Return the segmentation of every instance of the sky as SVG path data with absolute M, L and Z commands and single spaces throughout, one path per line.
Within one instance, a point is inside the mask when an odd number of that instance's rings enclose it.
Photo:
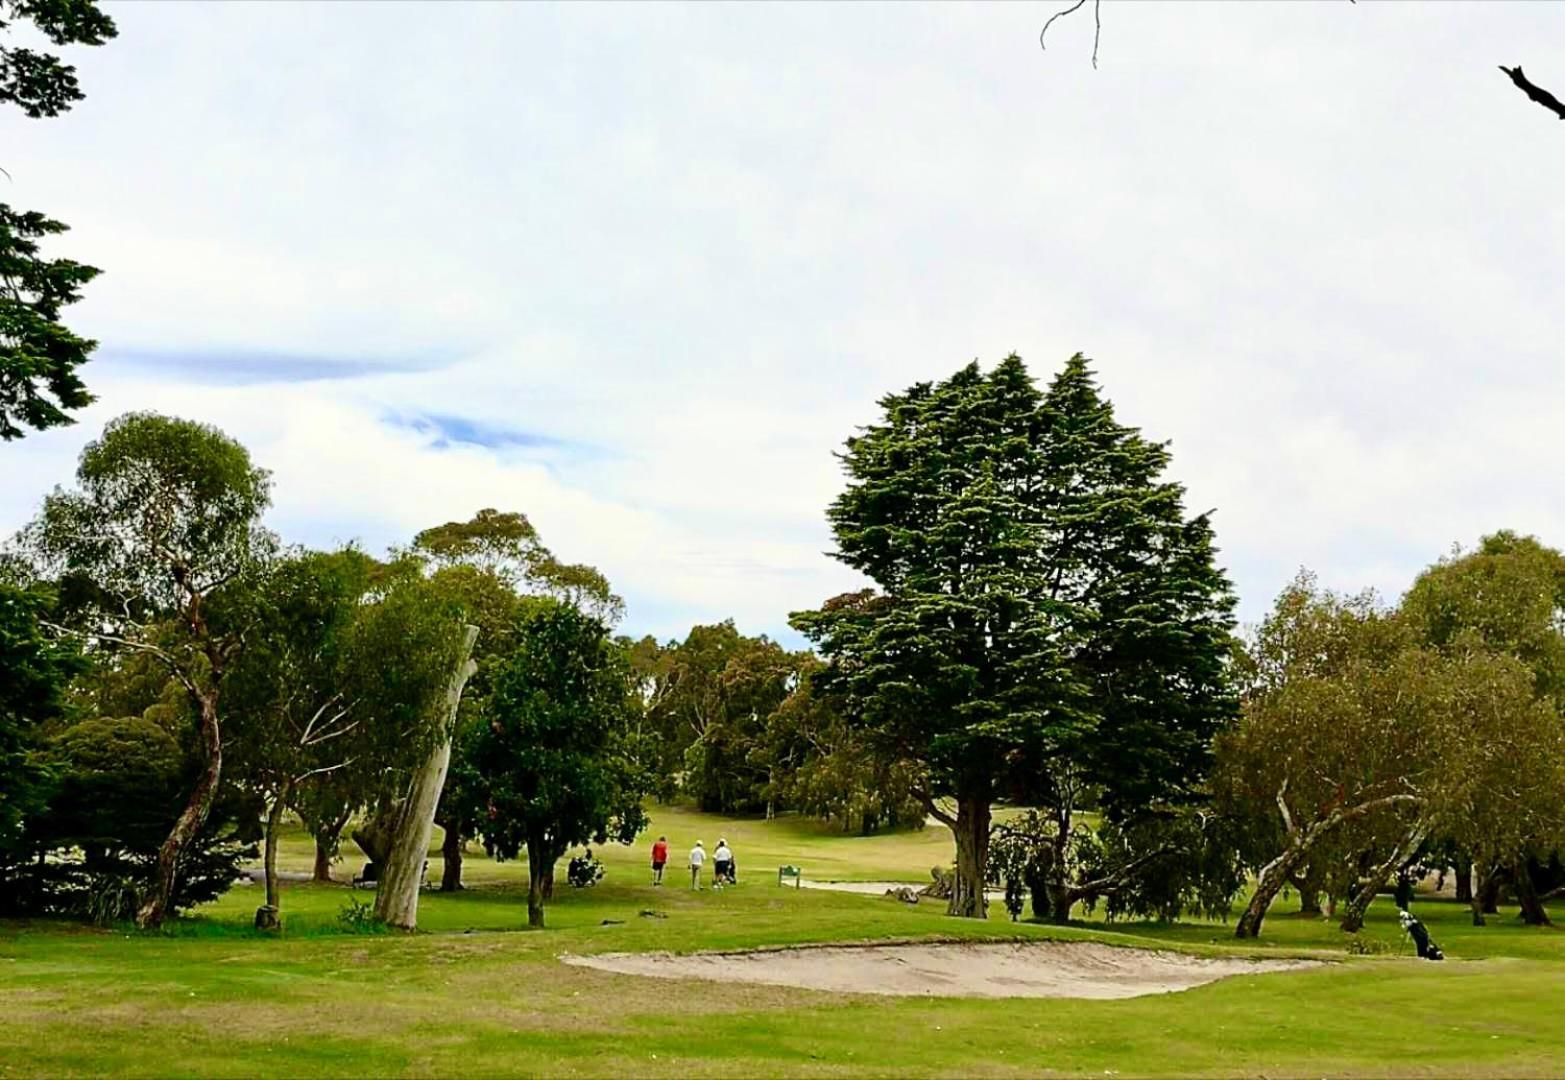
M 862 583 L 833 559 L 824 509 L 843 482 L 833 453 L 889 392 L 1016 352 L 1044 382 L 1077 350 L 1090 356 L 1120 419 L 1170 443 L 1190 512 L 1210 510 L 1244 620 L 1256 620 L 1301 565 L 1335 588 L 1399 595 L 1424 564 L 1501 527 L 1565 544 L 1565 501 L 1550 492 L 1565 470 L 1564 123 L 1523 97 L 1496 67 L 1521 63 L 1534 80 L 1565 95 L 1565 6 L 1546 4 L 1140 4 L 1103 0 L 1099 67 L 1093 70 L 1091 5 L 1038 33 L 1059 3 L 986 5 L 107 4 L 121 35 L 102 49 L 70 49 L 88 98 L 59 120 L 0 111 L 0 199 L 66 220 L 73 230 L 48 249 L 104 269 L 67 321 L 101 346 L 83 373 L 99 400 L 72 426 L 0 446 L 0 533 L 22 526 L 110 417 L 143 408 L 212 422 L 243 442 L 275 478 L 270 524 L 287 540 L 321 547 L 355 539 L 375 551 L 487 506 L 527 513 L 558 557 L 599 566 L 628 601 L 622 630 L 668 638 L 723 617 L 796 645 L 786 616 Z

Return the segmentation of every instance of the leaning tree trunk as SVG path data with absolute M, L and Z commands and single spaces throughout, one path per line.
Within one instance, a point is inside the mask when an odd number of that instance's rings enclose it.
M 1285 886 L 1295 870 L 1302 862 L 1313 842 L 1311 835 L 1307 833 L 1293 840 L 1285 851 L 1262 869 L 1258 875 L 1255 892 L 1236 926 L 1235 936 L 1241 938 L 1254 938 L 1259 936 L 1262 923 L 1270 905 Z
M 266 897 L 264 906 L 257 910 L 255 918 L 256 929 L 271 930 L 280 929 L 280 891 L 276 863 L 281 822 L 291 784 L 286 782 L 281 787 L 274 798 L 268 814 L 265 829 L 263 866 Z
M 454 826 L 445 826 L 442 848 L 443 865 L 441 887 L 441 892 L 454 892 L 464 888 L 462 881 L 463 857 L 463 836 Z
M 1528 860 L 1522 857 L 1516 861 L 1514 872 L 1516 893 L 1524 923 L 1533 926 L 1552 926 L 1551 921 L 1546 908 L 1538 895 L 1532 878 Z
M 154 882 L 151 890 L 136 913 L 136 925 L 144 929 L 159 927 L 170 911 L 180 859 L 186 847 L 199 833 L 216 798 L 221 778 L 222 746 L 217 707 L 218 695 L 215 689 L 199 695 L 199 728 L 205 756 L 204 768 L 185 806 L 159 851 Z
M 375 915 L 389 926 L 409 930 L 416 929 L 419 889 L 433 829 L 433 820 L 449 766 L 457 713 L 465 684 L 477 667 L 469 657 L 479 628 L 468 624 L 464 629 L 457 670 L 453 674 L 447 690 L 443 728 L 439 743 L 415 774 L 397 820 L 397 826 L 385 864 L 381 869 L 376 898 Z
M 1361 929 L 1368 908 L 1378 893 L 1386 886 L 1392 875 L 1412 859 L 1425 837 L 1426 831 L 1422 825 L 1415 825 L 1384 861 L 1371 869 L 1369 873 L 1360 883 L 1360 889 L 1349 902 L 1339 925 L 1344 932 L 1355 933 Z
M 959 796 L 956 819 L 952 827 L 956 842 L 957 858 L 952 891 L 948 906 L 948 914 L 959 917 L 986 918 L 985 885 L 991 818 L 991 810 L 987 791 L 965 793 Z
M 1297 827 L 1284 799 L 1287 786 L 1286 781 L 1276 797 L 1290 838 L 1286 850 L 1259 872 L 1255 893 L 1236 926 L 1235 936 L 1239 938 L 1257 938 L 1268 908 L 1289 880 L 1299 869 L 1317 841 L 1344 824 L 1360 819 L 1380 809 L 1400 805 L 1422 803 L 1419 797 L 1406 792 L 1377 797 L 1350 807 L 1337 807 L 1324 817 L 1302 828 Z

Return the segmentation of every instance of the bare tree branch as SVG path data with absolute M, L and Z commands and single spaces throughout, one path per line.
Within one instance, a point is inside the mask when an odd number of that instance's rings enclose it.
M 955 828 L 956 819 L 938 806 L 931 795 L 926 790 L 914 788 L 910 792 L 915 798 L 922 803 L 928 814 L 948 827 Z
M 1554 113 L 1561 119 L 1565 119 L 1565 105 L 1555 95 L 1531 82 L 1525 75 L 1520 65 L 1510 68 L 1499 64 L 1499 70 L 1505 73 L 1518 88 L 1530 99 Z
M 1055 20 L 1073 13 L 1083 7 L 1087 0 L 1078 0 L 1074 4 L 1050 16 L 1043 25 L 1039 36 L 1040 48 L 1046 50 L 1045 37 L 1048 28 Z M 1092 67 L 1097 70 L 1098 62 L 1099 43 L 1101 34 L 1101 0 L 1093 0 L 1093 10 L 1095 29 L 1092 56 Z

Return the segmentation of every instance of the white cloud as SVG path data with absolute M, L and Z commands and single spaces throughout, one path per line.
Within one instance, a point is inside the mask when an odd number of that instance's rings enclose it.
M 16 526 L 107 416 L 139 406 L 212 419 L 245 441 L 277 475 L 276 523 L 297 540 L 403 541 L 420 527 L 489 505 L 526 510 L 561 556 L 599 563 L 631 600 L 628 628 L 668 634 L 733 613 L 748 629 L 781 631 L 786 614 L 854 583 L 829 559 L 822 510 L 839 483 L 831 452 L 887 391 L 1018 350 L 1043 378 L 1076 349 L 1093 355 L 1123 418 L 1172 441 L 1193 508 L 1217 507 L 1218 536 L 1252 618 L 1301 562 L 1344 589 L 1373 584 L 1392 596 L 1451 542 L 1509 525 L 1565 542 L 1565 515 L 1542 492 L 1564 465 L 1565 388 L 1555 267 L 1565 234 L 1565 150 L 1552 121 L 1494 70 L 1522 59 L 1541 81 L 1565 15 L 1550 5 L 1181 5 L 1106 5 L 1100 71 L 1090 69 L 1090 18 L 1058 22 L 1043 54 L 1036 33 L 1053 6 L 815 8 L 388 6 L 375 9 L 276 4 L 207 6 L 116 5 L 121 39 L 76 57 L 90 97 L 74 114 L 47 123 L 0 116 L 11 202 L 49 210 L 75 226 L 58 248 L 107 269 L 72 319 L 106 347 L 87 375 L 103 400 L 76 427 L 0 448 L 0 526 Z M 191 358 L 239 354 L 411 363 L 422 370 L 273 385 L 222 386 L 189 378 Z M 425 413 L 557 439 L 550 448 L 446 446 L 390 420 Z M 184 368 L 132 364 L 136 352 L 181 354 Z

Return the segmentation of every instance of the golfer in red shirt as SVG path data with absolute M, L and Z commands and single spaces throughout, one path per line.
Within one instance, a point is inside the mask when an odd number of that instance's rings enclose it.
M 653 875 L 653 885 L 658 886 L 662 884 L 663 871 L 667 861 L 668 849 L 666 836 L 660 836 L 653 845 L 651 854 Z

